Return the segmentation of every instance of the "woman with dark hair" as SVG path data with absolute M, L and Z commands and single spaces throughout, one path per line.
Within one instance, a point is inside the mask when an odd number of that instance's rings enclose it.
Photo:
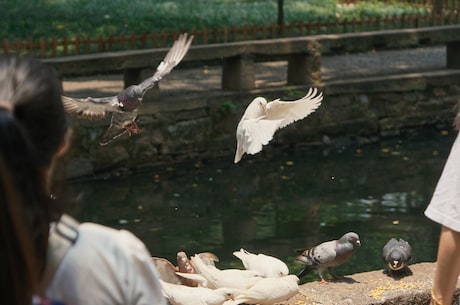
M 435 273 L 434 274 L 431 304 L 436 305 L 451 305 L 453 297 L 460 272 L 460 133 L 457 137 L 452 147 L 430 203 L 424 213 L 427 217 L 441 225 L 441 231 L 439 241 Z M 460 101 L 458 103 L 459 110 L 455 119 L 454 124 L 457 131 L 460 131 Z
M 0 224 L 1 228 L 0 257 L 2 264 L 0 295 L 5 304 L 31 304 L 33 292 L 37 291 L 39 280 L 44 271 L 48 241 L 49 224 L 53 219 L 53 204 L 49 194 L 48 177 L 53 160 L 63 146 L 67 128 L 66 119 L 60 99 L 59 83 L 46 72 L 38 62 L 27 59 L 20 59 L 16 56 L 4 55 L 0 61 L 0 179 L 1 183 L 0 194 Z
M 151 256 L 142 242 L 129 232 L 116 230 L 96 224 L 86 223 L 80 224 L 67 215 L 60 215 L 51 194 L 51 181 L 55 160 L 65 153 L 70 141 L 70 132 L 61 98 L 60 84 L 52 72 L 37 60 L 11 55 L 0 55 L 0 259 L 2 263 L 2 271 L 0 277 L 0 292 L 2 304 L 29 305 L 39 300 L 37 294 L 60 300 L 72 305 L 103 304 L 117 305 L 166 304 L 162 294 L 157 272 L 151 260 Z

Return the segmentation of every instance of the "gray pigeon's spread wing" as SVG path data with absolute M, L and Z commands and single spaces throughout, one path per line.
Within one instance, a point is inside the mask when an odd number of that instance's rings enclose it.
M 69 113 L 77 116 L 84 119 L 103 119 L 110 113 L 122 112 L 120 105 L 116 96 L 97 98 L 88 97 L 86 98 L 73 98 L 65 96 L 62 96 L 62 100 L 65 110 Z
M 181 61 L 189 49 L 193 39 L 193 36 L 187 37 L 186 33 L 180 35 L 178 39 L 174 43 L 163 60 L 158 66 L 154 75 L 146 79 L 139 84 L 139 86 L 144 93 L 148 90 L 153 87 L 155 83 L 162 79 L 165 75 L 169 74 L 174 67 Z
M 333 264 L 337 254 L 335 249 L 336 241 L 328 241 L 310 249 L 304 250 L 298 260 L 306 265 L 312 266 L 325 267 Z
M 322 93 L 315 88 L 310 88 L 305 96 L 297 100 L 289 102 L 277 99 L 267 104 L 267 113 L 265 119 L 268 120 L 278 120 L 283 119 L 283 121 L 278 128 L 282 128 L 298 120 L 300 120 L 306 117 L 317 109 L 321 104 L 323 98 Z

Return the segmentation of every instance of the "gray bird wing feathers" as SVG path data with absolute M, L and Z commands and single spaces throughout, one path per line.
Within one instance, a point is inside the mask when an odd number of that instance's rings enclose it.
M 138 85 L 144 93 L 148 90 L 153 87 L 155 83 L 162 79 L 165 75 L 169 74 L 174 67 L 181 61 L 188 51 L 193 40 L 193 36 L 187 37 L 186 33 L 180 35 L 178 39 L 174 43 L 163 60 L 158 66 L 153 76 L 148 78 L 143 81 Z
M 282 121 L 278 128 L 282 128 L 296 121 L 304 118 L 315 111 L 321 104 L 323 97 L 321 92 L 318 93 L 317 88 L 310 88 L 305 96 L 297 100 L 288 102 L 277 99 L 267 104 L 267 113 L 265 119 L 268 120 L 278 120 L 282 119 Z
M 319 266 L 331 266 L 335 265 L 335 260 L 337 256 L 336 247 L 336 243 L 335 239 L 334 241 L 328 241 L 320 244 L 312 248 L 304 250 L 303 251 L 299 257 L 298 255 L 297 261 L 305 265 L 313 268 Z
M 120 110 L 121 105 L 118 101 L 117 96 L 98 98 L 89 97 L 85 98 L 75 98 L 64 96 L 62 96 L 62 100 L 64 108 L 68 113 L 78 116 L 80 118 L 93 120 L 94 119 L 104 119 L 107 115 L 111 113 L 122 112 L 121 108 Z
M 118 113 L 123 112 L 122 105 L 118 99 L 118 95 L 113 96 L 97 98 L 92 97 L 82 98 L 73 98 L 62 95 L 62 99 L 65 110 L 69 113 L 84 119 L 104 119 L 109 113 Z M 147 90 L 153 87 L 155 83 L 162 79 L 166 75 L 182 60 L 190 47 L 193 37 L 193 36 L 188 37 L 187 34 L 181 34 L 166 55 L 163 61 L 158 66 L 154 75 L 141 82 L 138 86 L 142 91 L 141 98 Z

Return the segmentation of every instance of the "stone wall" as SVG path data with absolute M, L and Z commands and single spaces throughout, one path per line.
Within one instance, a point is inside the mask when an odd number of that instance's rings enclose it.
M 305 85 L 241 91 L 227 91 L 187 94 L 180 92 L 159 98 L 158 93 L 154 91 L 144 99 L 138 123 L 141 129 L 141 133 L 130 136 L 124 136 L 117 141 L 106 146 L 99 146 L 98 141 L 110 121 L 97 122 L 72 120 L 74 128 L 74 138 L 72 148 L 63 163 L 68 178 L 74 178 L 100 174 L 104 175 L 121 174 L 164 164 L 185 161 L 195 161 L 218 158 L 232 162 L 236 145 L 235 132 L 238 121 L 248 103 L 256 96 L 262 95 L 268 99 L 274 98 L 294 99 L 304 95 Z M 451 129 L 454 114 L 453 107 L 460 98 L 460 70 L 441 70 L 439 71 L 380 77 L 369 77 L 365 79 L 333 81 L 317 85 L 324 93 L 324 101 L 320 108 L 306 119 L 295 123 L 278 132 L 266 150 L 274 150 L 300 145 L 333 145 L 347 143 L 362 144 L 393 136 L 402 136 L 415 132 L 423 132 L 424 128 Z

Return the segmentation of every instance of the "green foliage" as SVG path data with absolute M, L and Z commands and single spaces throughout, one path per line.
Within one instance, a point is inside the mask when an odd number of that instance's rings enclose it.
M 226 114 L 233 113 L 235 112 L 236 108 L 235 104 L 231 101 L 226 101 L 221 104 L 220 109 L 219 109 L 222 114 Z
M 244 24 L 269 24 L 277 22 L 277 1 L 255 0 L 193 0 L 38 0 L 5 0 L 0 2 L 0 9 L 8 14 L 0 20 L 0 32 L 2 38 L 12 39 L 17 38 L 62 37 L 89 36 L 94 37 L 100 34 L 105 36 L 122 33 L 137 33 L 167 30 L 185 30 L 230 26 L 240 26 Z M 336 0 L 288 0 L 284 4 L 285 21 L 303 21 L 341 17 L 348 18 L 371 15 L 389 15 L 409 13 L 417 13 L 419 9 L 395 1 L 385 5 L 379 1 L 365 1 L 349 5 L 341 4 Z

